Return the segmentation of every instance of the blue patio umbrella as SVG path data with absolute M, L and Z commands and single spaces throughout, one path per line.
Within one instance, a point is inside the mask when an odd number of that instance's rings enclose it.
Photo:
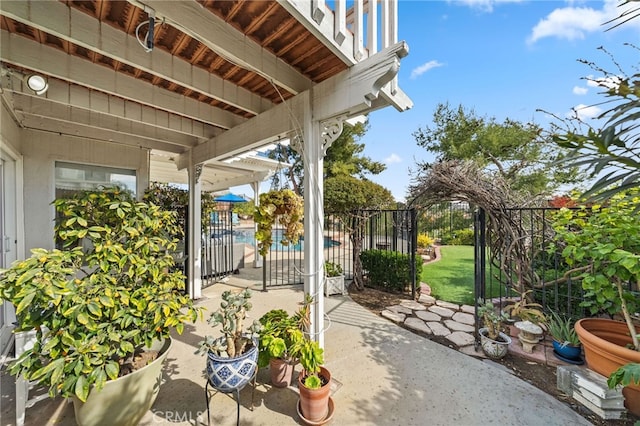
M 214 201 L 219 202 L 226 202 L 233 203 L 246 202 L 247 200 L 240 196 L 236 195 L 232 193 L 227 193 L 229 194 L 222 195 L 218 197 L 214 198 Z

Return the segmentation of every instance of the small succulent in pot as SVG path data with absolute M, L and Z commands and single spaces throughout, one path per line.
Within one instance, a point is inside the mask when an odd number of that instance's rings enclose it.
M 245 332 L 243 326 L 248 311 L 252 308 L 252 303 L 248 300 L 252 297 L 251 290 L 247 288 L 239 292 L 235 292 L 228 290 L 223 293 L 219 309 L 211 314 L 207 322 L 213 327 L 220 325 L 223 336 L 216 338 L 212 336 L 206 336 L 204 340 L 200 342 L 197 353 L 204 354 L 208 352 L 212 352 L 219 356 L 231 358 L 241 355 L 253 346 L 253 339 L 257 338 L 262 327 L 258 320 L 254 320 Z
M 478 315 L 482 318 L 484 326 L 487 328 L 487 337 L 493 340 L 497 339 L 500 333 L 504 323 L 508 320 L 508 316 L 504 312 L 498 313 L 495 308 L 492 302 L 488 300 L 484 303 L 479 299 Z

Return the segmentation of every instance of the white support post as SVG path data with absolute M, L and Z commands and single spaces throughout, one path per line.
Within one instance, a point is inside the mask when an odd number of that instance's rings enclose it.
M 188 166 L 189 186 L 189 205 L 188 212 L 189 230 L 187 238 L 189 248 L 187 261 L 188 275 L 188 293 L 192 299 L 199 299 L 202 295 L 201 266 L 202 244 L 201 203 L 201 189 L 200 176 L 203 165 L 192 165 Z
M 259 252 L 258 245 L 258 241 L 256 237 L 254 237 L 254 267 L 259 268 L 263 267 L 263 258 Z M 254 194 L 254 205 L 257 206 L 259 205 L 259 201 L 260 191 L 259 193 L 260 186 L 260 182 L 257 181 L 252 183 L 252 187 Z M 254 222 L 254 236 L 257 235 L 258 228 L 258 224 Z
M 313 119 L 313 99 L 312 93 L 306 92 L 303 127 L 304 131 L 303 140 L 304 180 L 304 234 L 305 238 L 304 251 L 304 290 L 314 298 L 311 308 L 311 321 L 310 330 L 311 338 L 315 340 L 324 348 L 324 294 L 323 290 L 324 276 L 323 270 L 324 256 L 323 251 L 324 247 L 323 230 L 324 224 L 323 195 L 323 146 L 321 136 L 320 123 Z

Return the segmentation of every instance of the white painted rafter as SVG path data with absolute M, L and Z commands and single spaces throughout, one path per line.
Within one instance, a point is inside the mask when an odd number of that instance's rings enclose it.
M 4 62 L 19 66 L 43 74 L 79 84 L 83 86 L 145 105 L 196 120 L 225 129 L 231 128 L 238 124 L 242 123 L 245 119 L 234 114 L 214 107 L 206 107 L 200 102 L 177 93 L 159 87 L 86 60 L 72 56 L 60 51 L 3 30 L 1 37 L 1 55 Z
M 187 167 L 192 160 L 195 164 L 214 159 L 219 159 L 238 154 L 265 144 L 265 141 L 296 130 L 296 123 L 303 123 L 303 113 L 305 106 L 305 96 L 311 93 L 315 120 L 322 121 L 341 116 L 347 118 L 359 115 L 387 106 L 393 106 L 401 112 L 412 107 L 412 101 L 397 87 L 392 90 L 386 86 L 391 85 L 399 69 L 400 59 L 408 54 L 408 47 L 405 42 L 400 42 L 359 63 L 347 70 L 316 85 L 313 90 L 296 96 L 264 113 L 193 148 L 189 154 L 183 154 L 177 162 L 179 168 Z
M 119 122 L 117 129 L 122 129 L 128 127 L 132 129 L 145 129 L 139 136 L 152 137 L 175 144 L 182 148 L 177 150 L 179 152 L 186 147 L 191 147 L 219 133 L 219 129 L 185 117 L 170 114 L 164 111 L 156 110 L 150 107 L 58 80 L 50 79 L 48 92 L 46 97 L 35 95 L 23 87 L 20 78 L 13 77 L 10 85 L 12 89 L 4 88 L 5 92 L 13 94 L 13 100 L 10 108 L 26 113 L 45 114 L 57 119 L 63 120 L 68 119 L 69 111 L 77 110 L 88 111 L 95 117 L 105 116 L 94 120 L 96 126 L 106 128 L 107 122 L 111 124 Z
M 178 153 L 196 145 L 198 141 L 195 137 L 163 128 L 152 126 L 140 121 L 134 121 L 84 108 L 72 107 L 64 107 L 59 104 L 31 96 L 14 96 L 14 108 L 17 116 L 45 118 L 63 123 L 69 128 L 75 125 L 100 130 L 106 134 L 111 133 L 135 137 L 147 141 L 144 145 L 151 148 L 164 149 L 171 146 L 171 151 Z M 30 126 L 33 127 L 34 121 L 30 119 Z M 20 123 L 25 124 L 25 119 Z M 107 140 L 114 138 L 110 136 Z
M 271 107 L 271 102 L 187 62 L 175 58 L 170 54 L 158 48 L 147 54 L 135 38 L 115 28 L 104 24 L 92 17 L 60 2 L 29 1 L 8 1 L 0 3 L 0 14 L 53 35 L 87 49 L 189 89 L 254 114 L 258 114 Z

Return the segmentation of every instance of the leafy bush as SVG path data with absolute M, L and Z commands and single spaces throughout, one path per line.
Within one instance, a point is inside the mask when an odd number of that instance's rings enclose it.
M 419 248 L 427 248 L 434 245 L 435 241 L 435 240 L 425 233 L 422 233 L 418 235 L 417 240 L 417 244 Z
M 360 257 L 364 269 L 368 271 L 369 282 L 372 286 L 394 291 L 403 291 L 409 287 L 411 283 L 411 259 L 409 255 L 393 251 L 381 250 L 368 250 L 361 253 Z M 416 281 L 419 281 L 422 271 L 422 262 L 416 262 Z
M 474 245 L 474 231 L 471 229 L 460 229 L 452 232 L 444 234 L 441 239 L 441 244 L 446 245 Z

